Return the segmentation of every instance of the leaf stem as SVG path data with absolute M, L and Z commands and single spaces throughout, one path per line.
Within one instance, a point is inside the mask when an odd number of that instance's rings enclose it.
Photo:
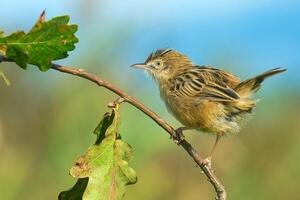
M 10 84 L 10 81 L 8 79 L 5 75 L 3 71 L 1 69 L 0 71 L 0 75 L 3 79 L 7 86 L 11 85 Z

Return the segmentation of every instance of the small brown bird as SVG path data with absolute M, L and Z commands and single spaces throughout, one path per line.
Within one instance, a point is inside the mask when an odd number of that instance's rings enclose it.
M 153 53 L 151 53 L 144 63 L 134 64 L 132 67 L 144 69 L 152 76 L 159 86 L 161 98 L 165 101 L 168 111 L 172 113 L 178 121 L 179 121 L 185 126 L 177 129 L 177 133 L 182 136 L 182 131 L 188 129 L 193 129 L 216 134 L 216 141 L 206 161 L 210 163 L 214 152 L 220 137 L 226 134 L 239 132 L 242 122 L 249 116 L 256 104 L 256 100 L 250 98 L 260 87 L 262 82 L 269 77 L 286 71 L 286 69 L 276 68 L 265 72 L 259 75 L 244 81 L 240 81 L 237 77 L 232 74 L 219 69 L 206 66 L 200 66 L 194 65 L 188 57 L 178 52 L 171 49 L 159 49 Z

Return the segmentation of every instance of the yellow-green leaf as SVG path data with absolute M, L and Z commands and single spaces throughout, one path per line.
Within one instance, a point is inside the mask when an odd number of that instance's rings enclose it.
M 106 114 L 95 130 L 97 137 L 95 144 L 90 147 L 85 154 L 78 158 L 74 166 L 71 168 L 70 173 L 74 178 L 79 178 L 75 186 L 69 190 L 63 192 L 59 195 L 59 199 L 64 200 L 75 200 L 79 199 L 90 200 L 119 200 L 124 196 L 126 189 L 126 185 L 133 184 L 137 182 L 137 177 L 135 171 L 127 164 L 132 157 L 132 150 L 129 145 L 121 140 L 118 130 L 120 120 L 120 116 L 117 107 L 110 114 Z M 84 179 L 88 178 L 87 184 L 85 185 Z M 84 190 L 81 189 L 85 186 Z

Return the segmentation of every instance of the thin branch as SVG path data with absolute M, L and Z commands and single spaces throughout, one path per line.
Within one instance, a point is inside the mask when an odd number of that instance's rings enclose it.
M 170 135 L 175 141 L 181 141 L 176 143 L 183 147 L 190 156 L 196 163 L 207 177 L 209 182 L 211 183 L 215 190 L 217 195 L 216 200 L 226 200 L 226 192 L 225 188 L 220 181 L 216 176 L 211 168 L 204 160 L 199 154 L 192 146 L 189 142 L 184 139 L 178 138 L 175 129 L 171 126 L 163 119 L 144 105 L 139 101 L 116 87 L 110 83 L 94 75 L 89 73 L 82 69 L 77 69 L 70 67 L 56 64 L 52 64 L 52 69 L 65 73 L 81 77 L 88 80 L 93 82 L 102 87 L 104 87 L 113 92 L 124 99 L 124 100 L 132 105 L 144 113 L 152 119 Z M 13 62 L 9 60 L 2 55 L 0 55 L 0 61 Z

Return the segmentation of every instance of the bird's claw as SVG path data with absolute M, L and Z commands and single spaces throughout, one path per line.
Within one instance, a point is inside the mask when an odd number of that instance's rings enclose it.
M 204 159 L 202 163 L 202 165 L 206 166 L 211 169 L 211 162 L 212 158 L 210 157 L 208 157 Z
M 175 135 L 172 136 L 172 138 L 177 145 L 180 145 L 181 143 L 185 138 L 183 134 L 183 132 L 182 128 L 179 128 L 175 130 Z

